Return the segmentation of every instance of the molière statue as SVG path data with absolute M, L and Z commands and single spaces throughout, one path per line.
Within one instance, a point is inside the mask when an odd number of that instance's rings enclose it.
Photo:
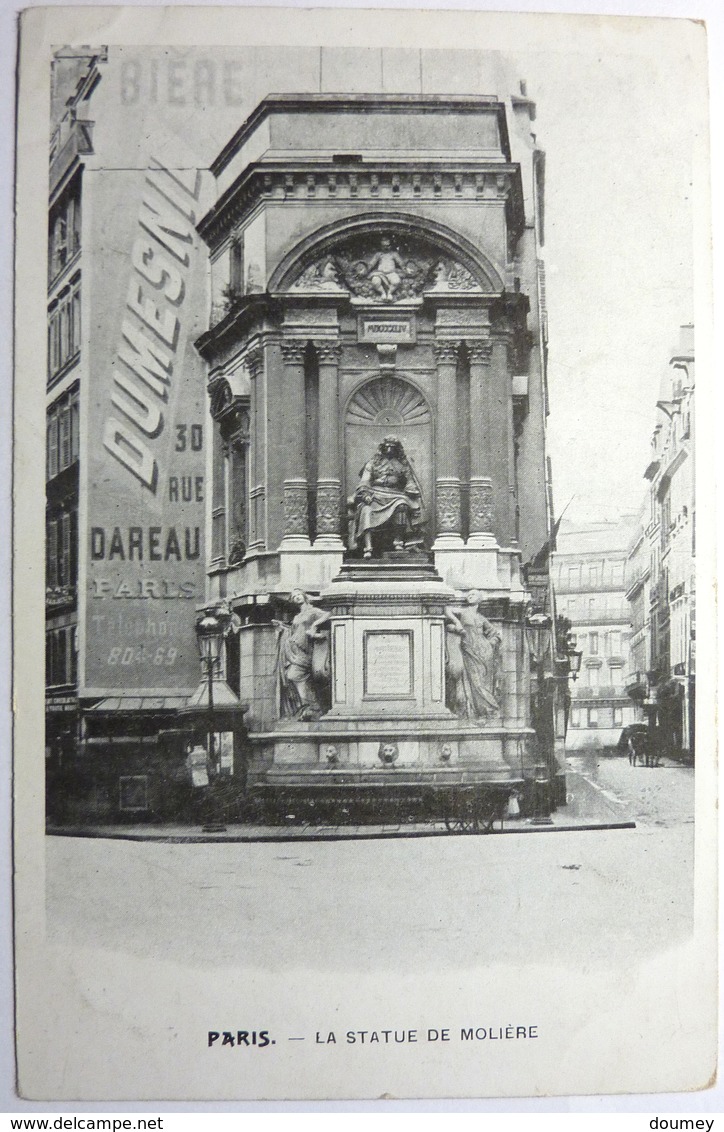
M 363 558 L 372 558 L 374 538 L 376 551 L 385 543 L 385 535 L 395 551 L 403 551 L 411 538 L 418 533 L 424 522 L 424 512 L 422 492 L 413 468 L 398 437 L 388 435 L 380 444 L 373 458 L 366 463 L 360 474 L 360 481 L 354 494 L 355 516 L 353 537 L 355 546 L 363 544 Z

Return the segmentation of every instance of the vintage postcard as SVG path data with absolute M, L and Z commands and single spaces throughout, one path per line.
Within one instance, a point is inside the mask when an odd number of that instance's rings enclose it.
M 32 9 L 22 15 L 19 68 L 15 418 L 15 828 L 18 1093 L 33 1100 L 103 1101 L 481 1097 L 692 1091 L 712 1087 L 716 1069 L 716 786 L 713 483 L 694 468 L 713 459 L 713 385 L 706 29 L 695 20 L 376 10 L 73 7 Z

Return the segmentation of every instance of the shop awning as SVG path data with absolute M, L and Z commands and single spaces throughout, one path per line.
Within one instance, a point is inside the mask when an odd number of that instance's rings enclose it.
M 182 710 L 187 704 L 189 697 L 185 695 L 168 695 L 164 696 L 128 696 L 106 697 L 87 710 L 87 714 L 95 715 L 138 712 L 147 714 L 152 713 L 176 711 Z
M 244 712 L 248 710 L 248 704 L 242 703 L 225 681 L 220 679 L 214 679 L 212 683 L 212 707 L 214 712 L 234 711 L 239 712 Z M 202 680 L 194 693 L 184 701 L 184 706 L 181 710 L 188 713 L 208 712 L 210 707 L 209 700 L 209 685 L 207 680 Z

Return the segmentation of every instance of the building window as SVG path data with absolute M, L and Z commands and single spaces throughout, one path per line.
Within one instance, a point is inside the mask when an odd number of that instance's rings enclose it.
M 225 457 L 228 527 L 227 552 L 227 560 L 230 565 L 237 564 L 243 560 L 248 542 L 248 437 L 241 431 L 232 437 L 227 447 Z
M 612 585 L 617 586 L 623 585 L 624 569 L 623 563 L 619 562 L 613 562 L 611 565 L 611 581 Z
M 49 216 L 49 251 L 48 274 L 50 283 L 73 258 L 80 249 L 81 223 L 81 213 L 80 200 L 81 188 L 80 181 L 78 178 L 53 206 Z
M 581 725 L 581 714 L 580 710 L 573 710 L 571 714 L 570 720 L 570 724 L 571 728 L 579 728 Z
M 612 657 L 616 657 L 621 655 L 622 641 L 622 635 L 620 630 L 612 630 L 609 635 L 609 652 Z
M 568 566 L 568 582 L 569 588 L 578 588 L 580 577 L 580 566 Z
M 595 613 L 597 605 L 596 598 L 592 597 L 588 599 L 588 610 L 589 616 L 593 616 Z
M 661 523 L 661 539 L 662 549 L 666 549 L 670 540 L 671 524 L 671 498 L 667 491 L 661 503 L 660 521 Z
M 242 295 L 244 291 L 244 250 L 243 237 L 237 237 L 231 245 L 230 254 L 230 259 L 229 290 L 231 295 L 236 296 Z
M 52 405 L 47 414 L 46 427 L 46 478 L 49 480 L 79 460 L 79 441 L 80 407 L 79 389 L 75 389 Z
M 588 682 L 590 687 L 599 687 L 599 667 L 590 667 L 588 670 Z
M 590 655 L 598 655 L 599 651 L 599 636 L 598 632 L 590 632 L 588 640 L 588 650 Z
M 74 585 L 77 579 L 77 507 L 67 511 L 49 514 L 46 518 L 46 585 L 49 590 L 63 589 Z
M 78 277 L 70 287 L 65 288 L 49 308 L 48 317 L 48 349 L 47 370 L 49 379 L 53 377 L 72 359 L 79 353 L 81 329 L 80 320 L 80 281 Z
M 615 706 L 613 708 L 613 726 L 623 726 L 623 708 Z
M 250 486 L 249 463 L 249 417 L 246 407 L 231 403 L 229 397 L 216 416 L 220 426 L 214 440 L 214 467 L 212 513 L 212 557 L 215 562 L 236 565 L 243 561 L 249 541 L 249 494 Z
M 598 714 L 598 708 L 593 707 L 588 709 L 588 728 L 597 728 L 598 726 L 599 715 Z
M 45 665 L 46 687 L 54 687 L 68 685 L 74 683 L 77 677 L 77 658 L 75 646 L 75 628 L 70 625 L 46 631 L 46 650 Z
M 589 586 L 593 588 L 597 588 L 599 579 L 598 576 L 599 572 L 597 566 L 589 566 L 588 571 L 588 578 Z
M 623 680 L 623 673 L 621 665 L 610 665 L 610 675 L 611 683 L 614 687 L 618 687 L 622 686 Z

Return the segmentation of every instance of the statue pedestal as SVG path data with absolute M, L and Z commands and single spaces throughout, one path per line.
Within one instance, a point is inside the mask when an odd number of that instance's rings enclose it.
M 271 733 L 252 735 L 253 741 L 265 744 L 271 757 L 264 779 L 270 784 L 299 784 L 308 779 L 310 789 L 324 781 L 349 786 L 373 781 L 382 774 L 392 786 L 405 780 L 434 786 L 440 776 L 470 783 L 501 783 L 517 781 L 522 775 L 521 750 L 531 731 L 517 719 L 506 719 L 504 710 L 485 721 L 459 718 L 446 705 L 446 607 L 455 604 L 455 591 L 443 581 L 435 568 L 420 555 L 389 554 L 383 560 L 347 562 L 320 596 L 320 604 L 330 615 L 331 657 L 331 709 L 314 721 L 283 720 Z
M 312 545 L 289 545 L 282 542 L 279 549 L 279 567 L 278 590 L 289 592 L 298 589 L 315 592 L 326 587 L 339 570 L 342 564 L 344 549 L 340 539 L 339 545 L 321 545 L 319 539 Z
M 331 618 L 332 686 L 330 718 L 353 720 L 409 717 L 421 720 L 450 718 L 445 703 L 445 641 L 444 610 L 454 595 L 429 563 L 392 561 L 345 565 L 321 599 Z

